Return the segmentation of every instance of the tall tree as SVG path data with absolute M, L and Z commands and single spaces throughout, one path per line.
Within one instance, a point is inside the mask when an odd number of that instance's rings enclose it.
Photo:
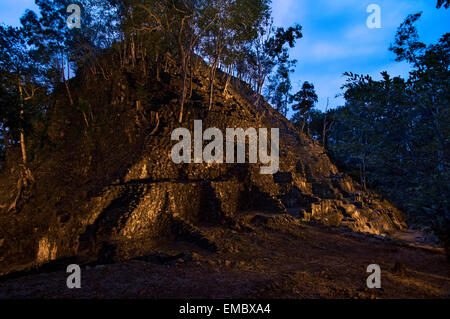
M 310 117 L 310 112 L 315 106 L 318 101 L 318 97 L 315 91 L 314 85 L 305 80 L 300 90 L 291 97 L 291 102 L 293 103 L 292 108 L 296 113 L 296 119 L 302 123 L 301 128 L 301 132 L 303 133 L 306 124 Z
M 272 76 L 269 77 L 269 83 L 266 90 L 266 95 L 268 99 L 275 107 L 280 113 L 286 116 L 289 109 L 289 105 L 291 98 L 291 92 L 292 86 L 290 78 L 290 73 L 293 73 L 296 62 L 296 60 L 290 60 L 286 52 L 285 52 L 279 61 L 276 73 Z
M 3 128 L 3 135 L 14 135 L 18 132 L 21 154 L 21 163 L 19 166 L 16 195 L 9 207 L 9 211 L 15 209 L 26 188 L 33 183 L 34 179 L 31 171 L 28 165 L 29 159 L 27 145 L 27 134 L 30 130 L 30 126 L 31 116 L 36 106 L 32 101 L 36 97 L 36 92 L 39 87 L 38 71 L 36 68 L 38 65 L 34 59 L 33 52 L 28 44 L 26 33 L 23 28 L 4 27 L 0 25 L 0 51 L 3 52 L 0 62 L 0 84 L 3 97 L 1 106 L 4 119 L 2 124 Z M 9 142 L 5 140 L 6 150 Z M 2 103 L 12 103 L 6 105 Z M 5 129 L 8 125 L 8 131 Z
M 178 51 L 178 55 L 182 78 L 181 92 L 179 101 L 180 109 L 178 120 L 181 123 L 183 119 L 184 106 L 186 97 L 186 89 L 189 59 L 191 59 L 200 40 L 207 30 L 212 26 L 218 15 L 217 11 L 211 9 L 210 1 L 202 0 L 193 0 L 189 1 L 177 0 L 167 0 L 161 1 L 151 0 L 137 3 L 136 7 L 144 10 L 148 15 L 150 28 L 150 32 L 156 30 L 163 32 L 167 40 L 171 40 L 176 43 Z
M 7 27 L 0 26 L 0 48 L 4 53 L 0 62 L 0 74 L 2 75 L 1 82 L 4 94 L 11 94 L 16 97 L 16 102 L 13 106 L 13 111 L 6 111 L 5 114 L 11 113 L 16 115 L 9 119 L 9 123 L 16 122 L 9 128 L 17 128 L 19 132 L 22 158 L 22 163 L 25 167 L 27 163 L 27 151 L 25 134 L 27 109 L 26 108 L 27 102 L 34 98 L 36 89 L 38 87 L 36 63 L 33 59 L 32 53 L 29 49 L 23 29 L 19 28 Z M 11 108 L 11 106 L 4 105 L 5 108 Z
M 432 225 L 434 229 L 441 239 L 449 244 L 450 215 L 448 211 L 450 194 L 450 116 L 449 90 L 450 84 L 450 34 L 446 34 L 435 44 L 426 45 L 420 41 L 415 24 L 421 14 L 415 14 L 407 17 L 400 26 L 391 49 L 396 55 L 396 60 L 410 63 L 412 70 L 408 79 L 403 79 L 399 77 L 391 78 L 386 72 L 382 72 L 382 80 L 376 81 L 369 76 L 346 73 L 348 80 L 344 86 L 346 105 L 334 111 L 335 123 L 330 133 L 329 149 L 335 158 L 352 172 L 361 177 L 361 182 L 382 190 L 399 205 L 410 213 L 413 218 Z
M 245 46 L 251 43 L 256 38 L 258 27 L 262 21 L 265 21 L 269 15 L 269 7 L 267 1 L 263 0 L 253 1 L 245 0 L 217 0 L 213 2 L 213 6 L 217 11 L 217 18 L 211 27 L 207 32 L 202 42 L 203 52 L 210 62 L 210 90 L 209 109 L 211 109 L 213 101 L 215 76 L 218 65 L 222 64 L 227 66 L 230 73 L 229 67 L 235 63 L 239 57 L 239 53 L 245 50 Z
M 250 65 L 253 66 L 254 79 L 257 96 L 256 104 L 258 104 L 260 100 L 261 94 L 268 76 L 272 73 L 273 69 L 277 63 L 282 63 L 283 59 L 287 61 L 288 53 L 288 48 L 293 48 L 297 40 L 303 37 L 302 32 L 301 33 L 302 27 L 298 24 L 285 30 L 284 28 L 279 28 L 275 29 L 271 20 L 266 20 L 259 28 L 258 36 L 253 44 L 251 53 L 249 56 Z

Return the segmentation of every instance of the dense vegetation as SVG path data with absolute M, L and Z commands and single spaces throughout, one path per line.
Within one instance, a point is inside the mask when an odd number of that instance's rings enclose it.
M 8 205 L 11 210 L 17 209 L 17 203 L 25 192 L 34 182 L 32 168 L 55 144 L 70 143 L 72 141 L 49 139 L 49 134 L 55 121 L 63 121 L 53 112 L 63 95 L 66 99 L 63 109 L 59 104 L 59 112 L 78 112 L 82 115 L 85 127 L 78 128 L 89 138 L 93 135 L 92 121 L 102 117 L 106 109 L 93 110 L 91 101 L 79 96 L 81 85 L 86 87 L 103 79 L 107 82 L 125 75 L 132 78 L 139 93 L 135 103 L 137 113 L 142 112 L 148 103 L 148 93 L 145 88 L 149 78 L 161 82 L 161 76 L 181 75 L 181 81 L 177 114 L 178 122 L 182 124 L 188 102 L 192 97 L 194 75 L 205 61 L 209 68 L 209 110 L 213 107 L 216 72 L 219 67 L 230 75 L 223 93 L 226 95 L 231 74 L 248 83 L 255 92 L 261 93 L 267 79 L 276 65 L 289 62 L 288 48 L 294 46 L 297 39 L 302 37 L 301 26 L 297 25 L 286 29 L 273 27 L 270 0 L 112 0 L 88 0 L 76 2 L 81 10 L 81 20 L 70 15 L 73 0 L 35 0 L 40 14 L 27 10 L 21 19 L 21 27 L 0 26 L 0 119 L 1 137 L 0 158 L 2 167 L 9 162 L 18 167 L 17 195 L 13 203 Z M 152 117 L 157 127 L 159 121 L 158 110 L 154 109 Z M 257 105 L 261 100 L 257 94 Z
M 409 78 L 391 77 L 387 72 L 382 72 L 382 79 L 378 81 L 367 75 L 345 73 L 347 81 L 343 88 L 346 102 L 344 106 L 323 113 L 315 110 L 310 111 L 308 123 L 311 128 L 310 134 L 322 142 L 331 156 L 346 170 L 359 180 L 362 185 L 382 192 L 410 214 L 411 220 L 420 224 L 430 225 L 442 240 L 448 241 L 450 220 L 449 204 L 450 192 L 450 90 L 450 33 L 445 34 L 437 43 L 428 46 L 420 41 L 415 24 L 422 14 L 418 13 L 407 17 L 398 30 L 395 40 L 390 49 L 396 56 L 396 61 L 407 61 L 412 67 Z M 303 113 L 295 115 L 293 119 L 300 128 L 304 128 Z
M 68 15 L 66 10 L 72 1 L 62 0 L 45 1 L 35 0 L 41 12 L 39 17 L 35 12 L 28 10 L 21 19 L 22 27 L 0 27 L 0 45 L 2 54 L 0 62 L 1 86 L 1 102 L 0 117 L 3 145 L 0 155 L 5 158 L 11 146 L 18 144 L 22 145 L 22 163 L 27 164 L 28 136 L 35 132 L 37 123 L 42 121 L 56 90 L 60 87 L 66 92 L 68 103 L 75 108 L 82 108 L 73 97 L 70 80 L 74 75 L 85 74 L 93 76 L 100 75 L 107 79 L 115 72 L 126 69 L 140 72 L 144 77 L 148 75 L 160 80 L 161 70 L 168 71 L 168 65 L 175 62 L 184 78 L 179 99 L 178 121 L 182 123 L 186 99 L 189 98 L 189 86 L 193 71 L 198 67 L 199 56 L 208 62 L 210 69 L 210 109 L 213 103 L 215 74 L 218 67 L 249 83 L 257 93 L 261 93 L 267 78 L 278 63 L 282 69 L 285 63 L 290 63 L 287 47 L 294 47 L 296 39 L 302 38 L 301 26 L 296 25 L 286 30 L 274 27 L 271 21 L 270 0 L 224 0 L 206 1 L 148 0 L 144 1 L 130 0 L 91 0 L 81 1 L 82 15 L 82 28 L 68 28 L 66 21 Z M 102 65 L 99 59 L 107 53 L 117 62 L 114 67 Z

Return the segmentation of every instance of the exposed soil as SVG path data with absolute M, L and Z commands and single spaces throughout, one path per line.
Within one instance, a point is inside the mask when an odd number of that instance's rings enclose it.
M 204 235 L 218 246 L 217 252 L 202 250 L 196 245 L 180 241 L 160 246 L 154 254 L 114 264 L 82 266 L 82 288 L 70 290 L 66 286 L 67 275 L 65 270 L 0 278 L 0 298 L 359 298 L 367 299 L 382 298 L 450 298 L 450 267 L 441 249 L 429 247 L 416 247 L 405 241 L 352 232 L 344 228 L 328 227 L 313 223 L 304 223 L 288 215 L 271 216 L 253 213 L 239 218 L 234 226 L 227 227 L 199 226 Z M 369 264 L 378 264 L 381 268 L 381 289 L 368 289 L 366 285 L 367 276 L 366 269 Z

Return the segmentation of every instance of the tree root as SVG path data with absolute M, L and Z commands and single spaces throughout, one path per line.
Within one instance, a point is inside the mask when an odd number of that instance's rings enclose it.
M 30 169 L 23 165 L 21 165 L 20 168 L 19 172 L 19 176 L 16 187 L 16 195 L 13 201 L 9 206 L 8 208 L 8 212 L 15 211 L 19 210 L 18 209 L 18 204 L 22 201 L 27 197 L 28 197 L 29 190 L 34 183 L 34 178 L 30 170 Z

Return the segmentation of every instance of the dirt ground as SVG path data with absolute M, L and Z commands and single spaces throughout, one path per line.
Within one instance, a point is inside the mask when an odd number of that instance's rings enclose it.
M 202 233 L 217 244 L 218 251 L 214 253 L 203 250 L 192 244 L 177 241 L 160 247 L 155 254 L 115 264 L 82 266 L 81 289 L 68 289 L 66 285 L 67 274 L 62 271 L 28 274 L 14 278 L 0 278 L 0 298 L 223 298 L 349 298 L 353 299 L 398 298 L 450 298 L 450 265 L 440 249 L 414 245 L 405 241 L 379 238 L 365 234 L 353 233 L 345 229 L 300 222 L 292 218 L 280 216 L 272 218 L 260 215 L 246 216 L 238 227 L 202 227 Z M 366 271 L 369 264 L 378 264 L 381 268 L 381 289 L 367 289 L 366 280 L 369 275 Z

